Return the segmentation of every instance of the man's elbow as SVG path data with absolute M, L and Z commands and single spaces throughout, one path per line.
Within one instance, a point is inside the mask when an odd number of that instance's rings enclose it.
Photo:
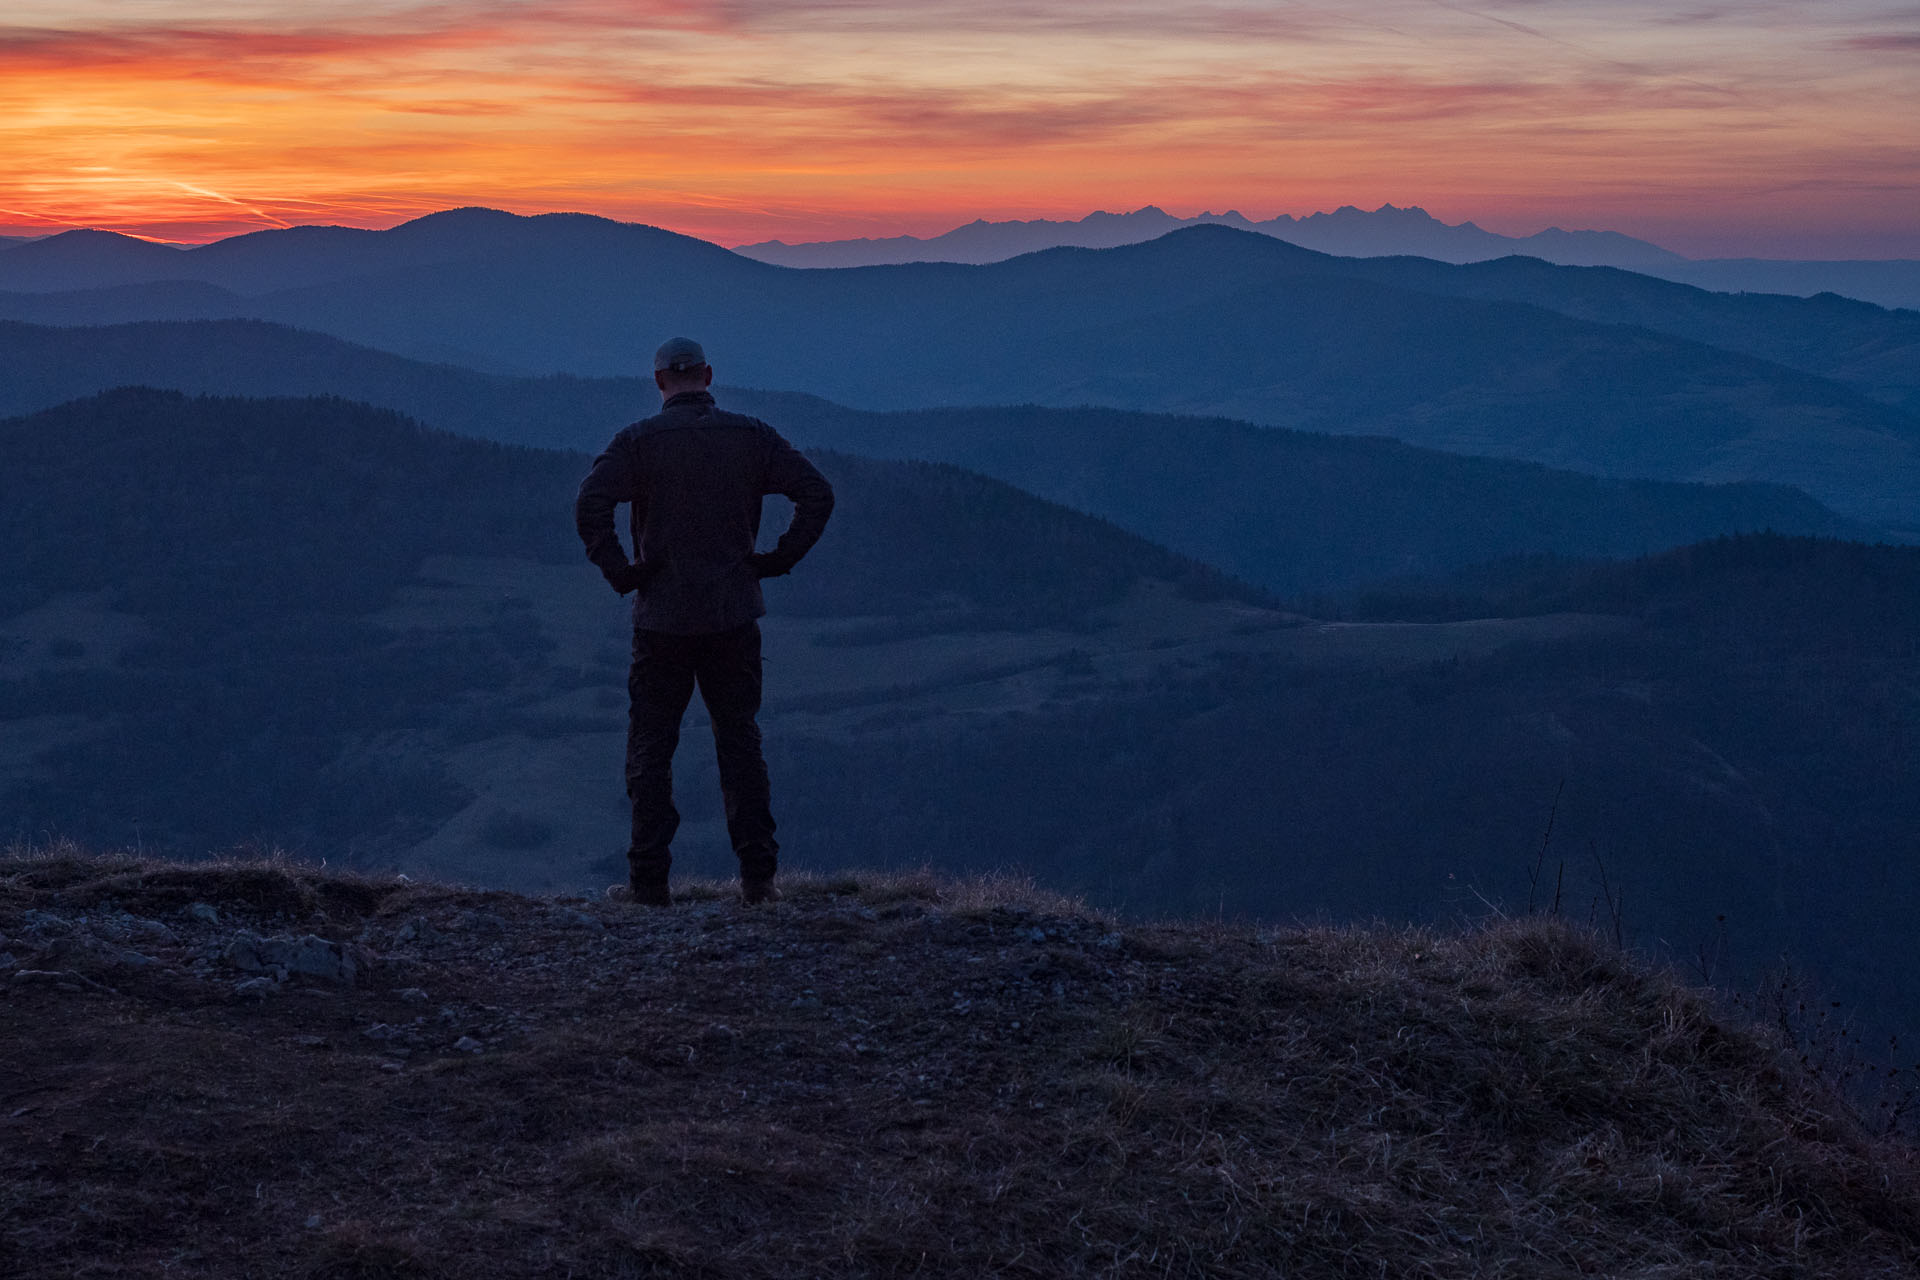
M 575 512 L 577 532 L 590 557 L 601 542 L 614 534 L 614 505 L 583 495 L 576 503 Z

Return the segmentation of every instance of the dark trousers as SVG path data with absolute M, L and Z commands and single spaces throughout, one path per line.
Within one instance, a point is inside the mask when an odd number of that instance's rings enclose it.
M 632 807 L 631 871 L 636 881 L 665 881 L 671 862 L 670 845 L 681 818 L 673 803 L 671 765 L 686 708 L 697 683 L 711 719 L 728 830 L 744 879 L 771 878 L 777 865 L 769 782 L 756 719 L 762 696 L 761 634 L 757 622 L 751 622 L 728 631 L 705 635 L 682 635 L 636 629 L 629 682 L 630 716 L 625 780 Z

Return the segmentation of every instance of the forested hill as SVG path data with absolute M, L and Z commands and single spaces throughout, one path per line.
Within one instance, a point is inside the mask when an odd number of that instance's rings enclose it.
M 1527 463 L 1446 453 L 1387 440 L 1286 431 L 1222 419 L 1029 406 L 858 414 L 806 397 L 741 391 L 733 398 L 743 406 L 789 424 L 794 436 L 882 457 L 939 457 L 1076 508 L 1099 512 L 1152 539 L 1291 596 L 1347 588 L 1400 576 L 1426 576 L 1519 554 L 1630 558 L 1721 534 L 1766 530 L 1795 534 L 1863 533 L 1795 488 L 1757 484 L 1708 485 L 1606 478 Z
M 1120 411 L 1011 407 L 879 413 L 856 411 L 809 396 L 721 388 L 722 403 L 764 416 L 800 443 L 867 455 L 951 462 L 1095 515 L 1277 592 L 1306 593 L 1351 588 L 1392 576 L 1437 574 L 1512 555 L 1631 556 L 1719 534 L 1769 528 L 1790 533 L 1849 533 L 1854 527 L 1802 493 L 1772 484 L 1706 485 L 1595 477 L 1522 462 L 1448 454 L 1382 439 L 1294 432 L 1224 420 Z M 0 409 L 23 412 L 130 383 L 205 393 L 259 396 L 336 394 L 398 410 L 434 427 L 519 444 L 598 450 L 617 428 L 659 404 L 652 382 L 639 379 L 513 378 L 418 362 L 315 334 L 252 321 L 142 324 L 71 330 L 0 324 Z M 1870 457 L 1832 464 L 1874 470 L 1877 484 L 1898 474 L 1873 468 Z
M 106 589 L 131 612 L 206 613 L 209 626 L 290 608 L 351 614 L 375 609 L 432 554 L 523 557 L 589 574 L 573 526 L 571 499 L 591 460 L 584 454 L 501 445 L 423 428 L 398 414 L 335 398 L 255 400 L 126 388 L 0 423 L 0 614 L 26 609 L 57 593 Z M 1253 597 L 1252 590 L 1108 524 L 946 465 L 876 461 L 821 451 L 816 459 L 842 492 L 832 534 L 779 598 L 781 607 L 801 614 L 889 615 L 942 603 L 949 609 L 1062 620 L 1116 599 L 1142 577 L 1170 582 L 1199 595 Z M 763 538 L 785 522 L 774 510 Z

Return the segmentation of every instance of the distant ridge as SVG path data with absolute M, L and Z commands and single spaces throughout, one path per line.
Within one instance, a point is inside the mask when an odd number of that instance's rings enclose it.
M 1884 307 L 1920 310 L 1920 260 L 1688 259 L 1651 243 L 1610 231 L 1550 228 L 1527 237 L 1505 237 L 1468 222 L 1447 225 L 1419 208 L 1386 204 L 1371 212 L 1348 206 L 1299 218 L 1248 219 L 1236 211 L 1182 219 L 1152 205 L 1124 214 L 1096 212 L 1078 220 L 975 221 L 934 237 L 899 236 L 790 244 L 777 240 L 739 246 L 731 252 L 764 264 L 816 268 L 937 262 L 984 265 L 1052 247 L 1113 248 L 1140 243 L 1186 227 L 1208 225 L 1255 232 L 1339 257 L 1417 256 L 1458 266 L 1520 255 L 1563 266 L 1611 266 L 1715 291 L 1813 297 L 1826 292 Z M 445 261 L 446 231 L 499 233 L 516 214 L 465 207 L 429 214 L 385 231 L 333 226 L 274 228 L 195 246 L 161 243 L 103 230 L 66 231 L 40 236 L 0 236 L 0 291 L 53 292 L 186 280 L 208 282 L 247 295 L 341 279 L 362 269 L 360 258 L 376 245 L 389 252 L 405 244 L 415 257 L 387 262 L 387 269 Z M 587 213 L 556 213 L 524 219 L 573 225 L 620 225 Z
M 738 246 L 734 252 L 768 263 L 806 269 L 932 262 L 986 265 L 1031 252 L 1058 247 L 1111 248 L 1142 242 L 1188 226 L 1219 225 L 1259 233 L 1339 257 L 1422 257 L 1458 266 L 1520 255 L 1563 266 L 1608 266 L 1717 291 L 1767 293 L 1806 297 L 1829 293 L 1890 308 L 1920 309 L 1920 261 L 1724 259 L 1690 259 L 1649 242 L 1611 231 L 1550 228 L 1527 237 L 1510 237 L 1485 230 L 1474 223 L 1446 224 L 1419 208 L 1386 204 L 1370 212 L 1346 205 L 1334 211 L 1253 221 L 1236 211 L 1179 218 L 1151 204 L 1129 213 L 1094 212 L 1079 220 L 974 221 L 937 236 L 866 238 L 788 244 L 778 240 Z
M 430 213 L 385 230 L 309 225 L 261 230 L 188 248 L 171 247 L 112 232 L 75 229 L 0 251 L 0 289 L 32 293 L 99 289 L 158 283 L 199 282 L 248 296 L 315 286 L 368 275 L 406 271 L 458 262 L 481 263 L 496 255 L 562 251 L 587 254 L 655 249 L 671 242 L 684 253 L 706 253 L 710 261 L 734 256 L 715 245 L 654 227 L 574 213 L 545 214 L 526 217 L 492 209 L 462 208 Z
M 734 251 L 762 261 L 793 267 L 845 267 L 929 261 L 987 264 L 1038 250 L 1059 247 L 1108 248 L 1147 241 L 1183 227 L 1216 224 L 1268 235 L 1336 256 L 1414 255 L 1457 264 L 1521 254 L 1564 265 L 1625 267 L 1638 270 L 1687 260 L 1659 246 L 1610 231 L 1548 229 L 1529 237 L 1510 237 L 1484 230 L 1473 223 L 1446 224 L 1418 207 L 1399 208 L 1389 203 L 1369 212 L 1350 206 L 1297 218 L 1287 214 L 1254 222 L 1236 211 L 1180 218 L 1150 204 L 1127 214 L 1095 212 L 1080 220 L 975 221 L 933 238 L 903 236 L 789 244 L 777 240 L 740 246 Z

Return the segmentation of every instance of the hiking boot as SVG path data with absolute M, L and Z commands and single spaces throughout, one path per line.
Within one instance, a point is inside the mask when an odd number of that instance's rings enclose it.
M 743 879 L 741 883 L 741 902 L 747 906 L 767 905 L 780 901 L 782 896 L 770 877 L 766 878 Z
M 650 907 L 671 907 L 672 899 L 668 886 L 665 882 L 631 882 L 626 885 L 611 885 L 605 891 L 606 900 Z

